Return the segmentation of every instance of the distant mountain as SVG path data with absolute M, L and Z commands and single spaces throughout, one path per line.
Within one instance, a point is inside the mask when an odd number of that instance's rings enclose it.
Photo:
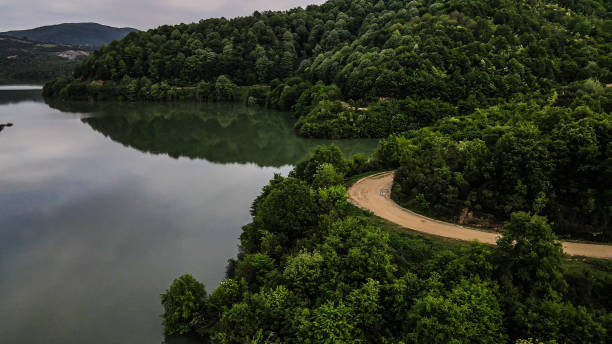
M 130 33 L 139 30 L 132 28 L 119 28 L 93 23 L 63 23 L 63 24 L 44 26 L 27 30 L 20 30 L 4 32 L 0 34 L 6 35 L 18 38 L 25 38 L 32 41 L 78 46 L 99 47 L 112 41 L 121 39 Z
M 41 83 L 59 76 L 70 76 L 76 65 L 83 57 L 92 51 L 92 48 L 83 46 L 73 46 L 61 44 L 43 43 L 4 35 L 0 35 L 0 84 L 13 83 Z

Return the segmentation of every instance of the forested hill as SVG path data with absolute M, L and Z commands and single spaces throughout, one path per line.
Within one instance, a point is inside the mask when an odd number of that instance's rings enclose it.
M 194 86 L 202 81 L 212 83 L 223 74 L 239 85 L 272 85 L 270 95 L 258 89 L 252 98 L 267 98 L 268 106 L 296 110 L 304 119 L 296 128 L 302 136 L 337 137 L 361 136 L 382 137 L 389 133 L 392 116 L 374 111 L 358 111 L 339 100 L 353 101 L 363 109 L 370 103 L 397 99 L 413 101 L 433 100 L 441 110 L 428 114 L 419 125 L 433 122 L 438 117 L 461 113 L 509 99 L 546 96 L 556 87 L 591 78 L 607 83 L 612 82 L 612 5 L 606 0 L 579 1 L 565 0 L 425 0 L 403 1 L 364 0 L 356 1 L 332 0 L 320 6 L 314 5 L 282 12 L 256 12 L 249 17 L 206 19 L 198 23 L 163 26 L 146 32 L 136 33 L 102 48 L 82 63 L 75 71 L 75 80 L 62 94 L 68 98 L 114 98 L 160 100 L 197 97 L 196 93 L 179 92 L 183 86 Z M 295 106 L 300 96 L 317 82 L 333 86 L 306 94 L 300 107 Z M 48 88 L 48 96 L 58 95 L 69 81 L 61 80 Z M 358 130 L 358 125 L 341 126 L 358 121 L 363 122 L 361 127 L 376 127 Z M 87 80 L 102 80 L 108 85 L 89 84 Z M 391 113 L 404 113 L 405 109 L 393 108 Z
M 209 19 L 190 25 L 164 26 L 145 32 L 132 34 L 93 53 L 77 67 L 73 79 L 58 79 L 44 87 L 45 97 L 100 100 L 109 99 L 140 100 L 228 100 L 235 96 L 236 85 L 247 86 L 247 103 L 294 111 L 298 119 L 294 129 L 300 136 L 336 138 L 393 136 L 383 143 L 380 153 L 387 169 L 399 168 L 396 197 L 404 206 L 456 220 L 463 211 L 479 217 L 507 220 L 514 211 L 525 211 L 548 216 L 556 233 L 565 237 L 612 241 L 612 172 L 610 168 L 612 126 L 612 78 L 612 1 L 535 0 L 357 1 L 331 0 L 324 4 L 282 12 L 266 12 L 233 19 Z
M 139 30 L 132 28 L 119 28 L 93 23 L 61 23 L 63 24 L 44 26 L 27 30 L 18 30 L 1 33 L 2 34 L 18 38 L 25 38 L 29 40 L 49 43 L 81 46 L 94 47 L 98 47 L 116 40 L 120 40 L 130 33 Z
M 59 76 L 70 76 L 75 67 L 80 60 L 92 50 L 90 49 L 65 45 L 44 43 L 21 39 L 8 36 L 0 35 L 0 84 L 11 83 L 33 83 L 40 84 Z

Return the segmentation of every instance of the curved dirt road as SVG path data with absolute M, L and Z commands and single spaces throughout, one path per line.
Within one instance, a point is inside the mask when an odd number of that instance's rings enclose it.
M 348 191 L 349 201 L 359 207 L 370 211 L 377 216 L 407 228 L 432 235 L 468 241 L 474 240 L 490 244 L 495 244 L 499 234 L 486 232 L 432 219 L 415 213 L 399 206 L 390 197 L 390 191 L 393 180 L 393 172 L 385 172 L 363 178 L 356 182 Z M 597 258 L 612 259 L 612 246 L 570 242 L 562 242 L 564 252 L 569 255 L 583 256 Z

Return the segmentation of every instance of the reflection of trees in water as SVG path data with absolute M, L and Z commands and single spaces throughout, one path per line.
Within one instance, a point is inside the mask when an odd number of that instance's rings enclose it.
M 92 115 L 82 120 L 93 128 L 113 140 L 142 151 L 157 154 L 167 154 L 172 157 L 186 157 L 194 159 L 203 159 L 220 163 L 254 163 L 261 166 L 280 166 L 295 163 L 305 158 L 317 145 L 331 143 L 327 140 L 312 140 L 299 138 L 291 134 L 293 123 L 291 114 L 258 108 L 252 108 L 234 104 L 195 104 L 191 103 L 155 104 L 101 104 L 77 103 L 53 105 L 63 111 L 80 112 Z M 336 142 L 348 156 L 358 153 L 371 154 L 375 148 L 376 140 L 345 140 Z
M 34 90 L 0 90 L 0 105 L 12 104 L 17 103 L 28 101 L 38 102 L 42 102 L 43 100 L 40 89 L 36 89 Z
M 184 334 L 182 335 L 177 335 L 165 336 L 162 344 L 198 344 L 202 343 L 202 337 L 198 336 L 194 334 Z

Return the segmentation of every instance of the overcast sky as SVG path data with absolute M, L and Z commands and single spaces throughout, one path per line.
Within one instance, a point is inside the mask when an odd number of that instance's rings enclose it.
M 172 24 L 197 22 L 201 19 L 220 16 L 231 17 L 248 15 L 257 10 L 283 10 L 299 6 L 303 7 L 309 4 L 322 3 L 326 0 L 0 0 L 0 31 L 27 29 L 45 25 L 69 22 L 95 22 L 107 25 L 121 27 L 133 27 L 143 30 L 156 27 L 163 24 Z

